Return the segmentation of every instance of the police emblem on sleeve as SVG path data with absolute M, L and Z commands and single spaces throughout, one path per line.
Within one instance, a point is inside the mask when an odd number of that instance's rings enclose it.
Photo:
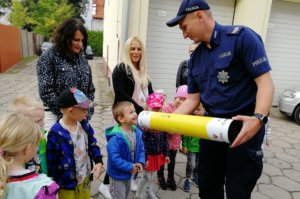
M 227 82 L 228 82 L 228 81 L 230 77 L 226 71 L 222 70 L 221 72 L 218 72 L 218 76 L 216 77 L 218 77 L 218 81 L 222 83 L 223 84 Z

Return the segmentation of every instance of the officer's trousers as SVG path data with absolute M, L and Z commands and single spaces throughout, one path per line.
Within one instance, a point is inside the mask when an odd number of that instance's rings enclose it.
M 263 153 L 261 146 L 264 135 L 264 128 L 262 128 L 251 140 L 235 148 L 229 148 L 229 144 L 219 142 L 200 139 L 199 143 L 200 145 L 198 164 L 199 190 L 199 195 L 201 199 L 224 199 L 224 184 L 226 189 L 226 195 L 227 199 L 250 199 L 252 190 L 255 186 L 258 179 L 261 175 L 263 167 L 262 159 L 263 157 Z

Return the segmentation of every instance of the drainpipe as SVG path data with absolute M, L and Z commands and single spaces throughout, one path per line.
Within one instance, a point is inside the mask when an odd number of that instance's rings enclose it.
M 130 5 L 130 0 L 127 0 L 125 1 L 126 3 L 125 18 L 124 25 L 125 26 L 123 30 L 125 31 L 122 34 L 124 35 L 123 38 L 122 44 L 123 46 L 128 38 L 129 21 Z
M 234 10 L 233 15 L 232 24 L 230 25 L 234 25 L 235 13 L 236 12 L 237 0 L 235 0 L 234 5 Z

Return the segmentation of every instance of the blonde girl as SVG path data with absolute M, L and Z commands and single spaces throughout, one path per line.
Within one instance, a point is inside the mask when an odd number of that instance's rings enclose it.
M 14 113 L 10 113 L 3 116 L 0 121 L 0 178 L 2 187 L 2 197 L 4 196 L 8 199 L 18 198 L 20 193 L 23 194 L 22 198 L 56 198 L 56 194 L 58 189 L 58 185 L 45 175 L 40 173 L 40 175 L 33 171 L 23 168 L 23 165 L 30 160 L 36 155 L 39 143 L 42 136 L 39 126 L 31 121 L 26 117 L 20 114 Z

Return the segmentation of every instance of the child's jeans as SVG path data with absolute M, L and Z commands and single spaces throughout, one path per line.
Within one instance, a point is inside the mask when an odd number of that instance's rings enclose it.
M 198 157 L 199 153 L 197 152 L 188 152 L 187 156 L 186 173 L 186 178 L 191 178 L 192 173 L 194 178 L 195 177 L 197 176 L 198 162 Z
M 86 177 L 82 183 L 76 186 L 76 189 L 74 190 L 60 189 L 58 193 L 58 198 L 61 199 L 90 199 L 90 184 L 89 177 Z
M 152 192 L 153 192 L 152 188 L 152 184 L 154 173 L 154 172 L 144 170 L 142 176 L 142 177 L 139 183 L 138 182 L 138 186 L 136 194 L 136 198 L 142 198 L 143 191 L 145 190 L 146 195 L 150 195 L 151 193 Z
M 109 179 L 110 183 L 110 191 L 112 198 L 113 199 L 127 199 L 129 196 L 130 191 L 131 179 L 127 180 L 117 180 L 110 177 Z

